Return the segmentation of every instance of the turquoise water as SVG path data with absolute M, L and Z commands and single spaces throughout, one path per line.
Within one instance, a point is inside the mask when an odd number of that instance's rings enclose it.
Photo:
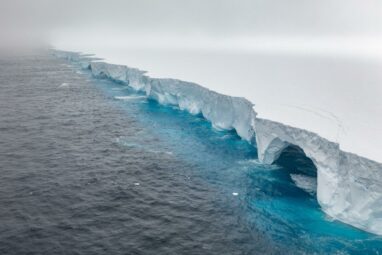
M 303 162 L 299 159 L 305 156 L 298 152 L 284 153 L 276 165 L 265 165 L 258 162 L 256 147 L 240 139 L 234 131 L 216 131 L 201 115 L 195 116 L 172 106 L 164 106 L 147 99 L 131 90 L 125 85 L 106 80 L 102 80 L 91 78 L 90 73 L 84 73 L 104 95 L 106 100 L 127 114 L 133 115 L 146 131 L 135 134 L 138 138 L 136 142 L 132 142 L 128 139 L 120 138 L 117 142 L 122 146 L 154 151 L 159 150 L 167 156 L 186 162 L 192 166 L 193 173 L 206 181 L 207 185 L 219 191 L 220 195 L 225 198 L 226 205 L 238 219 L 238 224 L 242 224 L 248 229 L 269 239 L 271 244 L 278 247 L 286 253 L 327 254 L 379 254 L 382 250 L 382 239 L 376 236 L 331 219 L 322 212 L 314 194 L 297 187 L 290 174 L 298 174 L 315 178 L 315 169 L 313 165 L 309 165 L 308 158 Z M 159 138 L 164 148 L 149 148 L 146 142 L 143 148 L 138 139 L 144 139 L 147 131 Z M 182 172 L 182 168 L 175 171 Z

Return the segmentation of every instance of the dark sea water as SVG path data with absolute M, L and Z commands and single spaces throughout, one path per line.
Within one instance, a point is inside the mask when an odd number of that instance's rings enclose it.
M 274 166 L 259 164 L 256 148 L 239 138 L 235 132 L 216 131 L 202 116 L 194 116 L 173 107 L 159 105 L 131 91 L 124 85 L 92 78 L 90 73 L 64 60 L 55 58 L 48 51 L 0 60 L 0 254 L 378 254 L 382 253 L 382 239 L 328 218 L 321 212 L 314 193 L 315 168 L 298 148 L 289 148 Z

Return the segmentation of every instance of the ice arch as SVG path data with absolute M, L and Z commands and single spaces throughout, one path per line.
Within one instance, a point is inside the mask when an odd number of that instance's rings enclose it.
M 317 199 L 323 211 L 334 218 L 357 227 L 364 229 L 377 234 L 382 234 L 382 188 L 379 181 L 382 179 L 382 174 L 380 170 L 380 164 L 358 156 L 353 154 L 341 151 L 338 144 L 327 140 L 311 132 L 268 120 L 256 118 L 255 129 L 259 160 L 265 163 L 270 164 L 274 163 L 278 158 L 285 148 L 291 145 L 297 146 L 302 149 L 306 156 L 312 160 L 317 170 Z
M 317 169 L 317 198 L 322 208 L 326 211 L 330 208 L 333 208 L 337 195 L 338 180 L 337 175 L 339 152 L 340 152 L 338 144 L 331 142 L 311 132 L 304 130 L 295 128 L 268 120 L 257 118 L 255 127 L 257 147 L 258 147 L 258 156 L 261 161 L 268 164 L 272 164 L 280 155 L 284 149 L 290 145 L 294 145 L 297 146 L 303 150 L 307 157 L 311 159 Z
M 296 190 L 297 193 L 292 193 L 299 197 L 304 197 L 308 194 L 316 198 L 317 186 L 317 170 L 312 160 L 308 158 L 302 149 L 297 146 L 292 145 L 288 145 L 282 152 L 279 157 L 275 161 L 275 163 L 283 168 L 283 174 L 279 177 L 287 182 L 290 182 L 292 186 L 298 187 L 300 191 Z
M 313 178 L 317 179 L 317 170 L 312 160 L 308 158 L 302 149 L 297 146 L 290 145 L 283 149 L 279 157 L 275 161 L 276 164 L 282 166 L 289 174 L 294 175 L 304 176 Z M 316 186 L 313 191 L 316 192 Z

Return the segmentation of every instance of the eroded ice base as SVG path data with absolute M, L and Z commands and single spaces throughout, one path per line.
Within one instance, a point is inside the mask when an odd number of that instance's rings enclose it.
M 295 145 L 301 148 L 304 152 L 314 163 L 317 169 L 317 199 L 323 210 L 332 217 L 359 228 L 377 234 L 382 234 L 382 172 L 382 164 L 341 150 L 339 144 L 328 140 L 312 132 L 269 120 L 258 118 L 253 104 L 244 98 L 227 96 L 212 91 L 197 84 L 174 79 L 158 79 L 147 76 L 144 71 L 122 65 L 115 65 L 96 61 L 87 55 L 71 52 L 55 51 L 56 56 L 65 58 L 77 63 L 83 68 L 90 69 L 93 75 L 97 77 L 110 79 L 127 85 L 138 91 L 143 93 L 149 98 L 157 101 L 162 104 L 174 105 L 193 114 L 202 114 L 217 129 L 229 130 L 234 129 L 240 137 L 254 144 L 255 137 L 258 150 L 258 156 L 261 161 L 271 165 L 289 145 Z

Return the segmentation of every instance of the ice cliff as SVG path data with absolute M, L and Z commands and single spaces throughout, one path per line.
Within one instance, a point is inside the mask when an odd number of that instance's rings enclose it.
M 192 114 L 202 114 L 206 119 L 210 121 L 215 128 L 226 130 L 235 129 L 239 136 L 248 141 L 252 138 L 254 122 L 256 114 L 253 108 L 253 104 L 244 98 L 233 97 L 220 94 L 209 90 L 197 84 L 174 79 L 157 79 L 146 76 L 144 71 L 122 65 L 117 65 L 100 62 L 89 62 L 88 67 L 94 76 L 102 78 L 107 78 L 117 82 L 126 84 L 138 91 L 145 92 L 147 97 L 166 105 L 177 105 L 180 109 L 189 111 Z
M 115 65 L 97 61 L 90 56 L 71 52 L 55 51 L 54 54 L 59 57 L 68 59 L 82 68 L 89 69 L 94 76 L 108 79 L 125 84 L 140 92 L 145 93 L 147 97 L 162 104 L 178 106 L 181 110 L 186 110 L 193 114 L 202 114 L 217 129 L 229 130 L 234 129 L 240 137 L 257 146 L 259 160 L 267 164 L 275 162 L 286 147 L 293 145 L 300 147 L 313 162 L 317 169 L 317 199 L 323 211 L 333 218 L 369 232 L 382 235 L 382 164 L 341 150 L 339 144 L 330 141 L 312 132 L 269 120 L 258 118 L 253 104 L 244 98 L 234 97 L 220 94 L 203 87 L 197 84 L 174 79 L 164 79 L 150 78 L 141 70 L 122 65 Z
M 285 148 L 290 145 L 298 145 L 304 152 L 314 163 L 317 169 L 317 199 L 323 211 L 335 219 L 339 220 L 364 230 L 381 235 L 382 231 L 382 164 L 367 159 L 348 152 L 341 151 L 339 144 L 327 140 L 311 132 L 272 121 L 263 119 L 257 118 L 255 122 L 256 141 L 258 149 L 258 156 L 261 162 L 272 164 L 280 155 Z

